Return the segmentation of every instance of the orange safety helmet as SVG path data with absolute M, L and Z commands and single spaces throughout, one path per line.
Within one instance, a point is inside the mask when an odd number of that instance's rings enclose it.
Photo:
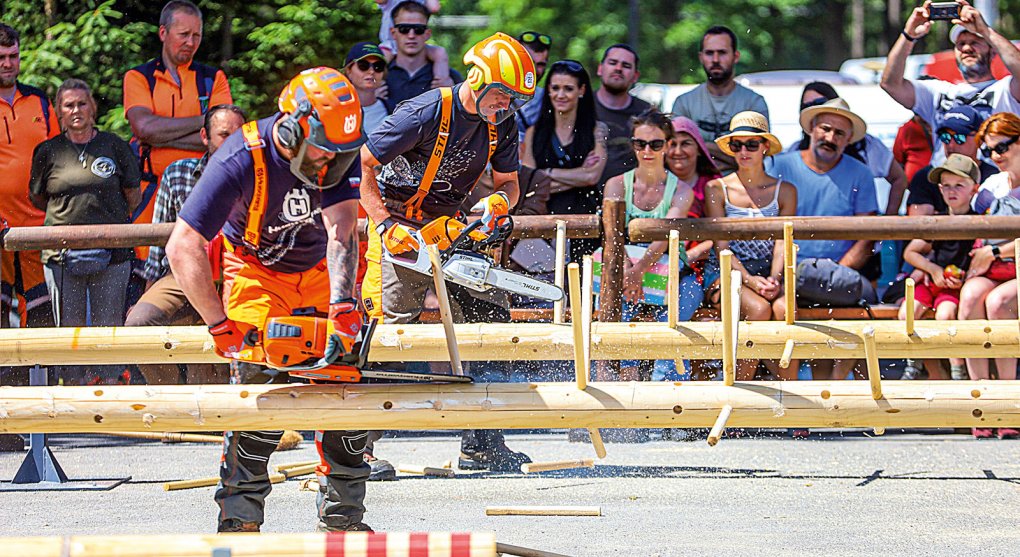
M 278 102 L 279 110 L 286 114 L 278 128 L 278 137 L 284 148 L 300 150 L 291 160 L 292 171 L 305 182 L 316 187 L 330 187 L 336 184 L 356 158 L 366 140 L 362 124 L 362 109 L 357 95 L 348 78 L 335 69 L 328 67 L 317 67 L 303 71 L 291 80 L 280 94 Z M 298 171 L 306 146 L 305 142 L 325 151 L 337 153 L 337 157 L 328 165 L 324 177 L 320 176 L 319 184 L 313 184 Z
M 534 97 L 537 79 L 534 62 L 526 49 L 517 40 L 506 34 L 498 32 L 473 46 L 464 56 L 463 62 L 470 67 L 467 77 L 467 84 L 478 94 L 476 98 L 479 114 L 491 123 L 497 124 L 506 119 Z M 488 115 L 482 107 L 484 96 L 493 91 L 499 91 L 510 96 L 511 100 L 509 107 Z

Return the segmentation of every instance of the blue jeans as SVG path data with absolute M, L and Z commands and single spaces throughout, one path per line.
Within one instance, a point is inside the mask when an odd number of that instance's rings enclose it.
M 704 290 L 697 280 L 694 274 L 688 274 L 681 277 L 679 288 L 679 302 L 678 321 L 689 321 L 700 306 L 704 298 Z M 667 306 L 655 306 L 642 303 L 632 303 L 624 301 L 622 311 L 621 321 L 626 322 L 633 321 L 640 312 L 651 313 L 657 322 L 667 322 Z M 671 359 L 665 360 L 656 360 L 653 368 L 652 379 L 659 381 L 676 381 L 689 379 L 689 364 L 685 363 L 685 371 L 676 370 L 675 361 Z M 638 365 L 639 360 L 621 360 L 621 367 L 634 367 Z

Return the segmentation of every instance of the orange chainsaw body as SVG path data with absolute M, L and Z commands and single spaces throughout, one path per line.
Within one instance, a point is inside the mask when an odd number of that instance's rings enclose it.
M 333 330 L 332 322 L 326 318 L 310 316 L 288 316 L 269 319 L 259 341 L 250 349 L 250 355 L 243 358 L 254 363 L 262 363 L 272 368 L 287 371 L 290 375 L 326 381 L 357 382 L 361 380 L 361 372 L 355 367 L 350 365 L 332 364 L 316 369 L 294 369 L 310 366 L 324 356 L 328 339 Z

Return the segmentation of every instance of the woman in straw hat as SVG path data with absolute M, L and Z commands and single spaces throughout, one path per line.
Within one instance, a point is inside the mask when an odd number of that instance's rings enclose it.
M 729 133 L 715 140 L 721 150 L 735 159 L 738 168 L 734 173 L 709 183 L 706 189 L 705 217 L 742 218 L 785 216 L 796 214 L 797 192 L 793 184 L 772 177 L 765 172 L 764 158 L 780 152 L 782 147 L 778 139 L 770 133 L 767 119 L 759 113 L 747 111 L 736 114 L 731 120 Z M 783 319 L 785 306 L 782 283 L 784 262 L 783 240 L 750 240 L 718 241 L 715 245 L 717 253 L 727 249 L 733 253 L 732 268 L 741 274 L 742 285 L 740 304 L 741 316 L 749 320 Z M 786 368 L 779 368 L 778 363 L 771 360 L 765 364 L 784 380 L 796 380 L 799 363 L 795 361 Z M 740 360 L 737 367 L 737 380 L 753 380 L 759 360 Z M 706 282 L 713 276 L 718 279 L 718 259 L 714 258 L 709 265 L 714 273 L 706 269 Z

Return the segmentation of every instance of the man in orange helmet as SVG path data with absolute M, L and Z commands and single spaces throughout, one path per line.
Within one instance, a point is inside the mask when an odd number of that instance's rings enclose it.
M 518 137 L 514 113 L 534 95 L 537 76 L 532 58 L 518 40 L 499 32 L 473 46 L 463 59 L 469 70 L 467 81 L 451 88 L 432 90 L 403 102 L 369 137 L 362 149 L 362 205 L 371 220 L 366 273 L 361 291 L 366 313 L 387 323 L 406 323 L 418 319 L 426 292 L 433 278 L 393 264 L 383 257 L 383 250 L 397 256 L 410 250 L 407 240 L 414 230 L 439 217 L 456 215 L 459 207 L 490 163 L 495 193 L 479 201 L 473 210 L 481 212 L 489 232 L 496 218 L 516 204 L 519 193 L 518 174 Z M 526 455 L 507 449 L 500 431 L 465 431 L 462 440 L 460 468 L 517 471 L 521 463 L 531 462 Z M 450 283 L 449 292 L 454 317 L 463 322 L 509 322 L 507 293 L 492 289 L 482 294 Z M 485 370 L 509 375 L 506 363 L 484 365 Z
M 336 69 L 321 67 L 303 71 L 280 93 L 278 114 L 246 124 L 215 152 L 182 209 L 166 249 L 171 268 L 183 291 L 210 329 L 218 354 L 233 359 L 243 348 L 245 336 L 254 329 L 263 330 L 268 318 L 290 316 L 295 310 L 311 308 L 328 314 L 339 335 L 331 336 L 331 345 L 349 353 L 363 321 L 353 293 L 358 257 L 356 226 L 360 178 L 359 149 L 365 140 L 360 105 L 351 83 Z M 281 436 L 281 431 L 226 432 L 217 493 L 220 532 L 258 531 L 264 519 L 264 502 L 271 489 L 267 463 Z M 368 465 L 362 457 L 367 431 L 316 431 L 316 443 L 320 457 L 319 529 L 360 531 L 371 530 L 362 522 Z M 222 229 L 224 279 L 233 280 L 224 305 L 214 288 L 211 266 L 206 256 L 207 245 Z M 286 382 L 287 374 L 233 361 L 232 382 L 239 383 Z

